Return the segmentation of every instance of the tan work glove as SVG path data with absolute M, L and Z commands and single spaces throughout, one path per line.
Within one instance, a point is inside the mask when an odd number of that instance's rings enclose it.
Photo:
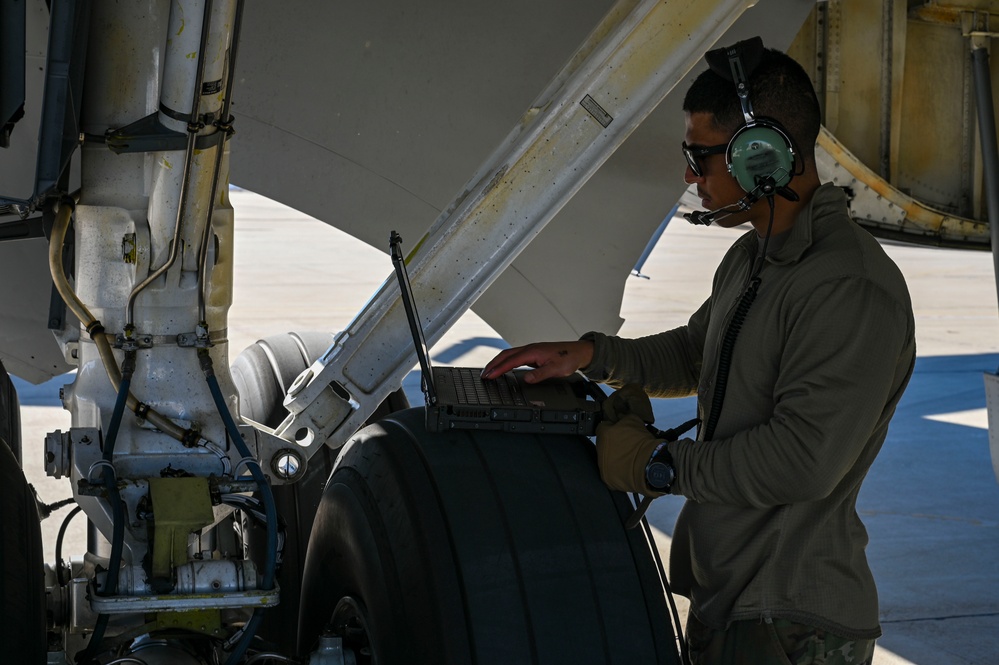
M 599 469 L 602 481 L 611 489 L 660 497 L 660 493 L 651 493 L 645 482 L 645 470 L 655 449 L 661 441 L 646 429 L 645 424 L 654 422 L 651 402 L 643 388 L 634 384 L 628 384 L 608 397 L 603 404 L 603 418 L 596 430 L 596 446 Z
M 602 404 L 603 422 L 617 423 L 626 414 L 634 414 L 647 423 L 653 423 L 655 419 L 651 402 L 645 390 L 637 384 L 627 384 L 610 395 Z
M 633 414 L 627 414 L 615 423 L 600 422 L 596 430 L 596 446 L 598 465 L 601 478 L 608 487 L 615 490 L 638 493 L 649 496 L 662 496 L 662 494 L 651 492 L 646 483 L 645 471 L 652 455 L 661 440 L 656 438 L 646 429 L 645 424 L 639 417 Z

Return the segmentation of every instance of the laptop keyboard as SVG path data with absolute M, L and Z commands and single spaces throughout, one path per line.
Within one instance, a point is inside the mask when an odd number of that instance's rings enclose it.
M 486 381 L 481 378 L 479 369 L 467 368 L 452 368 L 456 375 L 455 385 L 460 403 L 474 405 L 491 405 L 524 406 L 526 402 L 514 377 L 509 374 L 505 374 L 497 379 Z

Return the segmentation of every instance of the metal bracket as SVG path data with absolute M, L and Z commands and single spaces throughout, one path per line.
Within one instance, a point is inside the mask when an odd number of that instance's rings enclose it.
M 113 343 L 115 348 L 128 350 L 147 349 L 156 346 L 170 346 L 174 345 L 185 348 L 209 348 L 225 340 L 227 336 L 227 328 L 206 334 L 201 331 L 182 333 L 175 335 L 153 335 L 138 333 L 133 333 L 131 340 L 121 333 L 116 334 Z
M 115 334 L 114 347 L 125 350 L 132 350 L 152 348 L 157 341 L 161 343 L 164 336 L 154 336 L 159 338 L 159 341 L 151 335 L 147 335 L 139 334 L 132 337 L 127 337 L 121 333 Z
M 141 152 L 170 151 L 182 151 L 186 149 L 188 137 L 185 133 L 175 131 L 163 126 L 159 119 L 159 113 L 155 112 L 122 128 L 108 130 L 105 141 L 109 149 L 118 154 Z M 212 133 L 199 135 L 195 141 L 196 149 L 207 150 L 218 145 L 217 131 Z M 227 141 L 232 133 L 224 128 L 223 129 Z
M 264 591 L 258 590 L 222 593 L 207 593 L 184 595 L 122 596 L 105 597 L 97 595 L 92 583 L 88 587 L 88 594 L 90 598 L 90 607 L 99 614 L 129 614 L 149 612 L 180 611 L 204 609 L 245 608 L 264 608 L 276 606 L 279 602 L 279 588 L 276 582 L 274 589 Z
M 250 451 L 256 451 L 256 458 L 259 462 L 264 473 L 268 475 L 274 485 L 294 483 L 304 477 L 312 451 L 306 446 L 297 445 L 276 435 L 274 431 L 261 424 L 250 421 L 238 426 Z M 315 444 L 316 450 L 322 444 Z

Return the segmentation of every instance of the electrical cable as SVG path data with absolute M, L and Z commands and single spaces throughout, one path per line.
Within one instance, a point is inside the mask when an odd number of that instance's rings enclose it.
M 239 494 L 221 494 L 222 503 L 239 509 L 266 528 L 267 524 L 267 517 L 262 503 L 259 499 Z M 278 519 L 277 546 L 275 555 L 276 563 L 276 570 L 283 560 L 283 553 L 286 541 L 286 525 L 279 514 Z
M 104 443 L 103 459 L 107 464 L 103 466 L 102 476 L 111 510 L 112 527 L 111 550 L 104 584 L 100 596 L 114 596 L 118 589 L 118 578 L 124 545 L 124 526 L 125 518 L 113 465 L 113 457 L 117 434 L 125 411 L 131 378 L 135 367 L 135 351 L 126 351 L 121 370 L 121 382 Z M 77 663 L 85 663 L 95 658 L 105 634 L 110 616 L 105 613 L 99 615 L 87 647 L 77 659 Z
M 69 525 L 73 518 L 82 512 L 82 507 L 78 506 L 70 511 L 64 519 L 59 529 L 55 544 L 56 573 L 59 586 L 64 586 L 69 580 L 63 580 L 63 565 L 62 552 L 65 535 Z M 70 565 L 70 575 L 73 573 Z
M 236 643 L 227 660 L 225 665 L 237 665 L 242 658 L 249 646 L 258 629 L 263 617 L 264 608 L 256 608 L 251 617 L 244 626 L 234 637 L 238 636 L 238 643 Z
M 43 507 L 47 514 L 55 511 L 72 504 L 76 502 L 74 498 L 68 498 L 63 500 L 58 501 L 51 504 L 43 504 Z
M 267 547 L 268 554 L 262 581 L 263 590 L 268 590 L 273 587 L 275 562 L 277 513 L 273 492 L 257 461 L 246 464 L 253 478 L 259 486 L 268 524 Z M 213 369 L 210 356 L 207 349 L 199 349 L 198 354 L 211 393 L 229 436 L 237 450 L 245 458 L 252 458 L 252 454 L 246 445 L 228 408 Z
M 113 528 L 112 546 L 109 562 L 108 577 L 103 588 L 103 595 L 113 595 L 117 593 L 118 581 L 118 571 L 121 563 L 123 547 L 125 517 L 118 492 L 116 475 L 113 468 L 104 470 L 103 475 L 104 483 L 109 493 L 114 521 Z M 122 366 L 122 380 L 104 443 L 104 460 L 112 464 L 117 436 L 123 417 L 131 380 L 135 366 L 135 351 L 126 351 Z
M 759 275 L 765 262 L 767 249 L 773 225 L 775 210 L 773 195 L 767 197 L 770 210 L 769 222 L 761 253 L 756 257 L 751 265 L 748 287 L 741 297 L 726 330 L 719 353 L 719 360 L 711 409 L 705 425 L 703 440 L 707 441 L 712 438 L 719 419 L 724 401 L 736 341 L 750 309 L 756 297 L 761 281 Z
M 645 536 L 651 548 L 663 589 L 665 593 L 671 613 L 673 622 L 676 629 L 676 637 L 679 643 L 681 662 L 685 665 L 689 665 L 689 657 L 677 606 L 671 591 L 671 587 L 668 580 L 662 560 L 655 542 L 651 527 L 647 520 L 643 518 L 641 522 Z M 632 494 L 633 501 L 637 504 L 639 494 Z
M 261 586 L 265 590 L 273 589 L 277 555 L 277 510 L 272 490 L 258 463 L 254 460 L 246 465 L 259 487 L 267 519 L 267 538 L 266 549 L 267 553 Z M 229 436 L 240 455 L 244 458 L 252 458 L 252 454 L 240 434 L 236 423 L 226 403 L 214 371 L 211 358 L 207 349 L 198 349 L 198 357 L 211 394 Z M 235 665 L 242 657 L 253 638 L 263 617 L 263 608 L 257 608 L 243 629 L 242 634 L 227 660 L 227 665 Z

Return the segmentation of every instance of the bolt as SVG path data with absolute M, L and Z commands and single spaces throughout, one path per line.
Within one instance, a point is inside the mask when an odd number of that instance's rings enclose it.
M 301 470 L 301 459 L 297 454 L 291 451 L 281 451 L 273 458 L 272 463 L 273 469 L 280 478 L 286 480 L 296 477 Z

